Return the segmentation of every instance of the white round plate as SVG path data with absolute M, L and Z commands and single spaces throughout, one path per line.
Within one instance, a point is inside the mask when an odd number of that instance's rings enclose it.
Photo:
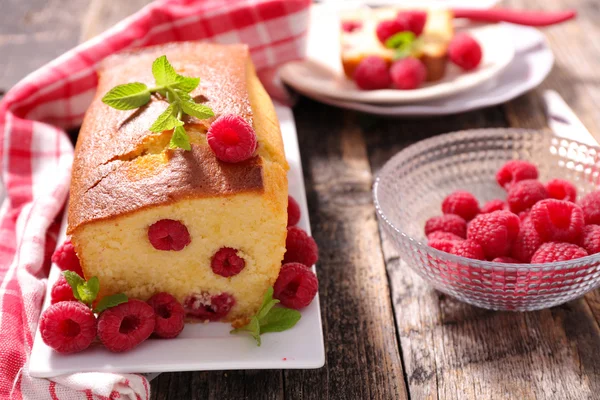
M 508 66 L 514 57 L 514 46 L 506 38 L 503 27 L 499 25 L 485 25 L 466 29 L 481 45 L 483 52 L 483 58 L 479 67 L 473 71 L 465 72 L 449 62 L 444 79 L 426 84 L 416 90 L 405 90 L 389 89 L 366 91 L 358 89 L 354 82 L 346 78 L 343 72 L 340 57 L 339 28 L 339 7 L 327 4 L 311 8 L 311 23 L 308 36 L 307 49 L 307 56 L 305 60 L 288 63 L 280 69 L 280 76 L 285 83 L 302 92 L 334 98 L 339 100 L 381 104 L 392 104 L 422 102 L 458 94 L 492 79 Z
M 390 106 L 341 101 L 326 97 L 317 96 L 311 93 L 300 91 L 307 96 L 324 103 L 344 108 L 385 116 L 422 116 L 449 115 L 504 103 L 538 86 L 550 72 L 554 63 L 554 57 L 543 34 L 535 28 L 506 24 L 505 28 L 508 34 L 507 39 L 516 44 L 516 55 L 510 66 L 495 79 L 489 83 L 456 96 L 425 103 L 410 105 Z

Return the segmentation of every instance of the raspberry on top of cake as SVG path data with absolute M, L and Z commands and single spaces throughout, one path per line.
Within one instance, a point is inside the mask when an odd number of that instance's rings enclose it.
M 285 249 L 287 218 L 287 165 L 280 131 L 273 105 L 257 77 L 246 46 L 184 42 L 158 46 L 122 53 L 107 59 L 100 68 L 97 94 L 85 117 L 76 147 L 70 198 L 68 230 L 86 276 L 96 276 L 100 279 L 102 295 L 122 292 L 133 298 L 146 300 L 158 292 L 170 292 L 185 306 L 188 318 L 203 320 L 242 321 L 256 312 L 266 291 L 277 279 Z M 102 96 L 114 86 L 135 81 L 153 85 L 152 62 L 162 55 L 166 55 L 178 74 L 200 78 L 200 85 L 190 93 L 194 100 L 211 108 L 216 116 L 203 120 L 185 116 L 185 129 L 189 136 L 192 150 L 168 148 L 173 131 L 151 132 L 148 127 L 169 105 L 157 96 L 137 110 L 119 111 L 101 102 Z M 256 131 L 257 146 L 253 156 L 241 162 L 225 162 L 218 158 L 207 142 L 207 134 L 213 122 L 225 116 L 244 121 Z

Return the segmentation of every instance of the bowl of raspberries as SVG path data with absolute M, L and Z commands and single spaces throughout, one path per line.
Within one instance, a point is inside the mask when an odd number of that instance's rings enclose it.
M 437 289 L 468 303 L 489 309 L 524 311 L 551 307 L 579 297 L 600 285 L 600 149 L 541 132 L 517 129 L 486 129 L 451 133 L 424 140 L 406 148 L 389 160 L 379 173 L 373 188 L 377 213 L 386 234 L 397 247 L 404 262 Z

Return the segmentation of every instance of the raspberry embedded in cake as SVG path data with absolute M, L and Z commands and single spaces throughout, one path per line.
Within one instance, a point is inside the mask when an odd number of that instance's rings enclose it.
M 235 249 L 224 247 L 216 252 L 211 261 L 211 268 L 215 274 L 225 277 L 230 277 L 238 274 L 245 268 L 245 260 L 238 255 L 238 251 Z
M 362 26 L 362 23 L 358 21 L 342 21 L 341 25 L 342 31 L 349 33 L 351 33 L 360 30 Z
M 179 221 L 168 219 L 162 219 L 151 225 L 148 229 L 148 238 L 154 248 L 158 250 L 171 251 L 179 251 L 188 245 L 191 241 L 190 235 L 186 226 Z
M 216 295 L 212 295 L 209 293 L 205 292 L 203 293 L 196 293 L 189 296 L 185 299 L 183 304 L 187 317 L 201 321 L 218 321 L 224 319 L 228 314 L 236 302 L 234 297 L 227 293 L 221 293 Z

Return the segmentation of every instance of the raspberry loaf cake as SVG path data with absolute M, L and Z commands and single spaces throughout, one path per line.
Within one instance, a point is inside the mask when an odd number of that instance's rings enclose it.
M 266 290 L 276 282 L 285 251 L 287 216 L 287 165 L 280 131 L 273 105 L 257 77 L 246 45 L 219 45 L 187 42 L 160 46 L 119 54 L 106 60 L 100 69 L 97 94 L 85 117 L 76 147 L 69 207 L 68 230 L 86 277 L 97 276 L 101 284 L 101 296 L 122 292 L 130 297 L 145 300 L 159 292 L 171 292 L 184 306 L 188 318 L 199 320 L 221 320 L 241 323 L 258 310 Z M 152 62 L 165 54 L 178 73 L 200 78 L 200 84 L 190 95 L 211 108 L 216 116 L 205 121 L 186 116 L 185 129 L 190 137 L 191 151 L 169 148 L 172 130 L 154 133 L 147 129 L 169 104 L 154 97 L 145 107 L 125 112 L 114 109 L 101 102 L 102 95 L 116 85 L 136 81 L 152 85 Z M 206 133 L 214 120 L 221 115 L 232 115 L 243 118 L 256 132 L 258 147 L 252 158 L 238 163 L 229 163 L 218 160 L 207 144 Z

